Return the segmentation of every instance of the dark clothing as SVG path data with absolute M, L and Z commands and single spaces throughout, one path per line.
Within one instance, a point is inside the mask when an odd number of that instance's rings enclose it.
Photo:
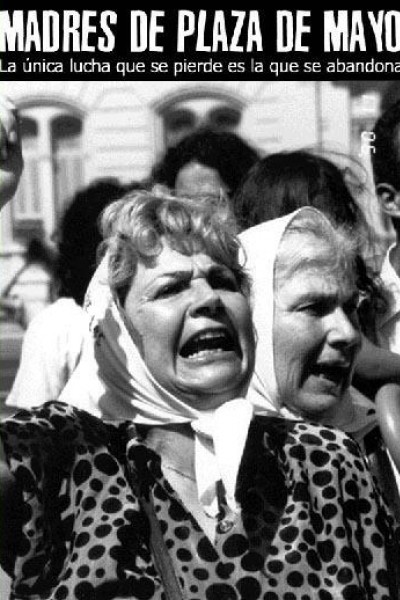
M 349 436 L 336 429 L 273 417 L 255 417 L 252 422 L 239 474 L 237 498 L 242 507 L 241 515 L 235 517 L 222 502 L 215 541 L 211 543 L 163 475 L 161 458 L 146 446 L 131 422 L 110 424 L 62 403 L 48 403 L 41 408 L 22 412 L 2 423 L 1 434 L 9 463 L 24 499 L 22 532 L 15 561 L 13 589 L 14 598 L 67 600 L 163 599 L 163 585 L 156 570 L 149 547 L 149 526 L 140 504 L 140 497 L 150 494 L 185 600 L 274 600 L 389 599 L 387 553 L 391 538 L 392 525 L 358 446 Z

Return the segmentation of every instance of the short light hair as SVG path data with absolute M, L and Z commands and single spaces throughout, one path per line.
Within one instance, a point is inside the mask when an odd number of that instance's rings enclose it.
M 249 296 L 250 285 L 243 266 L 239 261 L 239 252 L 240 244 L 236 222 L 227 201 L 222 198 L 218 200 L 211 198 L 196 199 L 177 197 L 157 188 L 150 191 L 142 190 L 131 193 L 107 207 L 103 214 L 101 223 L 104 240 L 102 251 L 107 250 L 109 258 L 108 269 L 110 286 L 123 306 L 137 269 L 138 261 L 154 261 L 163 249 L 163 239 L 175 250 L 187 255 L 198 252 L 204 252 L 217 262 L 229 268 L 234 274 L 243 295 Z
M 285 232 L 278 250 L 274 272 L 274 279 L 279 286 L 279 282 L 286 279 L 296 272 L 305 268 L 312 269 L 319 271 L 328 269 L 330 273 L 356 281 L 358 274 L 357 263 L 361 241 L 353 230 L 349 230 L 346 226 L 338 225 L 318 211 L 307 210 L 294 217 Z M 329 255 L 316 252 L 314 256 L 307 256 L 302 250 L 302 245 L 299 241 L 298 235 L 303 235 L 304 243 L 309 245 L 310 239 L 317 249 L 330 248 Z M 296 235 L 296 241 L 291 237 Z

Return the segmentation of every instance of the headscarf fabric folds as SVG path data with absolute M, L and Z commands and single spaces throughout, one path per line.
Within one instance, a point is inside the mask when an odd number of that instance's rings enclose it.
M 299 419 L 287 407 L 283 406 L 280 400 L 274 365 L 273 329 L 274 309 L 274 270 L 280 244 L 290 224 L 300 216 L 310 213 L 321 219 L 328 219 L 319 211 L 311 207 L 304 207 L 286 216 L 259 224 L 241 233 L 240 238 L 247 269 L 251 279 L 253 300 L 253 321 L 255 326 L 257 347 L 254 373 L 249 387 L 248 396 L 256 411 L 261 413 L 266 411 L 280 414 L 288 419 Z M 374 404 L 352 387 L 346 393 L 337 416 L 337 421 L 331 424 L 351 434 L 359 440 L 376 425 L 376 420 Z
M 253 227 L 240 235 L 246 266 L 252 280 L 253 318 L 256 331 L 257 345 L 255 370 L 247 398 L 235 398 L 213 411 L 202 411 L 192 407 L 163 388 L 148 370 L 129 332 L 109 286 L 107 256 L 101 262 L 88 289 L 85 306 L 90 318 L 90 329 L 85 340 L 81 361 L 59 399 L 108 420 L 129 420 L 146 426 L 191 423 L 195 436 L 195 454 L 196 478 L 200 502 L 208 514 L 214 516 L 218 513 L 216 486 L 218 480 L 223 480 L 228 504 L 234 511 L 239 510 L 234 498 L 237 475 L 251 419 L 254 413 L 275 413 L 294 420 L 299 418 L 280 405 L 278 388 L 274 370 L 273 335 L 274 301 L 273 297 L 274 267 L 280 242 L 289 224 L 303 211 L 319 212 L 312 208 L 303 208 L 288 216 Z M 349 394 L 343 406 L 352 408 L 352 420 L 342 429 L 353 434 L 369 430 L 375 423 L 373 404 L 355 392 Z
M 125 324 L 108 282 L 108 264 L 107 255 L 100 264 L 88 288 L 85 305 L 90 318 L 90 329 L 85 341 L 81 361 L 59 399 L 108 420 L 131 420 L 137 424 L 156 426 L 191 422 L 195 437 L 195 468 L 199 499 L 205 511 L 213 517 L 218 513 L 217 482 L 221 479 L 225 488 L 227 504 L 236 512 L 238 507 L 234 498 L 237 474 L 253 411 L 250 402 L 243 398 L 235 398 L 213 411 L 204 411 L 194 408 L 162 387 L 148 369 Z

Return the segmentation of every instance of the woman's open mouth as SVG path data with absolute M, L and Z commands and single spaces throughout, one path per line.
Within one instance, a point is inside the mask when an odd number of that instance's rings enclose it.
M 320 379 L 334 384 L 335 385 L 340 385 L 347 381 L 349 377 L 349 373 L 350 369 L 349 365 L 335 364 L 329 364 L 328 363 L 324 364 L 316 365 L 314 369 L 312 370 L 312 374 Z
M 200 331 L 189 338 L 183 345 L 179 353 L 183 358 L 193 360 L 198 360 L 217 355 L 222 355 L 223 353 L 234 352 L 237 354 L 241 354 L 239 345 L 237 341 L 230 331 L 224 328 L 215 328 Z

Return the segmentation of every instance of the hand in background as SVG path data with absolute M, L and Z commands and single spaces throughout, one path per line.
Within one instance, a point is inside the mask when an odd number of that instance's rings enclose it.
M 18 120 L 17 110 L 14 104 L 6 97 L 0 95 L 0 208 L 4 206 L 15 194 L 23 169 L 23 162 L 22 151 Z

